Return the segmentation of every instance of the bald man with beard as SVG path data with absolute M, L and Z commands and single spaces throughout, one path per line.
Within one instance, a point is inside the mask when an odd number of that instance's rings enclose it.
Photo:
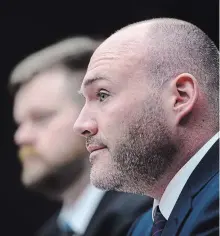
M 150 214 L 146 213 L 135 222 L 130 230 L 129 235 L 135 236 L 150 235 L 156 236 L 161 235 L 169 236 L 174 235 L 186 236 L 191 235 L 218 235 L 219 229 L 219 174 L 219 63 L 219 54 L 218 50 L 210 38 L 201 30 L 193 24 L 176 19 L 160 18 L 136 23 L 123 28 L 112 35 L 99 46 L 91 58 L 87 71 L 81 86 L 80 92 L 86 99 L 83 107 L 74 125 L 74 131 L 86 137 L 86 144 L 92 166 L 90 178 L 92 182 L 96 187 L 107 190 L 113 190 L 142 194 L 154 198 L 153 210 Z

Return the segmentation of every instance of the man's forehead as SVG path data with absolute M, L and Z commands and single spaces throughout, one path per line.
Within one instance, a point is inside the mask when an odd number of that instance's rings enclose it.
M 32 111 L 38 111 L 59 106 L 59 104 L 61 104 L 64 99 L 64 97 L 62 91 L 61 93 L 62 89 L 60 86 L 60 91 L 57 86 L 57 89 L 53 86 L 50 87 L 43 83 L 43 84 L 34 83 L 35 81 L 30 81 L 30 83 L 25 84 L 21 86 L 21 87 L 18 91 L 15 96 L 14 103 L 14 115 L 15 117 L 19 117 L 23 114 Z M 40 82 L 38 81 L 36 79 L 36 82 Z
M 140 54 L 134 53 L 136 52 L 127 46 L 123 46 L 125 47 L 117 48 L 113 49 L 107 48 L 94 54 L 90 61 L 90 63 L 87 69 L 87 71 L 83 81 L 82 85 L 87 84 L 87 80 L 90 80 L 99 77 L 107 79 L 113 79 L 113 78 L 117 79 L 118 77 L 125 76 L 131 70 L 137 65 L 138 65 L 141 58 Z
M 49 100 L 44 99 L 45 96 L 41 96 L 43 95 L 42 93 L 39 97 L 40 94 L 33 90 L 33 91 L 27 89 L 25 90 L 20 89 L 17 93 L 14 100 L 14 110 L 15 114 L 25 113 L 30 110 L 38 110 L 42 108 L 46 105 Z
M 138 42 L 133 40 L 118 40 L 112 39 L 114 40 L 108 40 L 101 45 L 100 46 L 94 53 L 91 58 L 89 65 L 90 67 L 90 64 L 97 60 L 97 58 L 106 58 L 104 57 L 113 58 L 121 58 L 120 55 L 124 56 L 124 53 L 126 56 L 129 52 L 132 53 L 138 46 Z
M 130 57 L 134 58 L 135 56 L 140 57 L 138 58 L 143 57 L 143 52 L 145 51 L 146 43 L 146 38 L 149 33 L 149 26 L 148 28 L 149 23 L 145 22 L 142 22 L 135 24 L 125 27 L 113 34 L 108 38 L 96 49 L 91 58 L 90 62 L 88 66 L 88 70 L 94 69 L 92 68 L 96 66 L 95 64 L 99 61 L 108 58 L 115 58 L 119 60 L 121 59 L 126 61 L 126 57 Z
M 83 80 L 79 93 L 82 93 L 85 86 L 93 84 L 87 81 L 99 81 L 101 77 L 105 79 L 109 78 L 110 80 L 114 79 L 117 83 L 117 80 L 127 77 L 131 70 L 135 70 L 138 68 L 133 68 L 139 66 L 140 62 L 143 56 L 142 50 L 143 51 L 142 39 L 136 37 L 128 32 L 130 31 L 124 31 L 115 34 L 111 36 L 100 45 L 95 51 L 90 60 L 87 70 L 87 72 Z
M 95 51 L 91 58 L 90 62 L 88 66 L 88 71 L 91 71 L 101 63 L 109 63 L 113 61 L 119 63 L 121 62 L 128 63 L 130 59 L 132 59 L 140 57 L 143 49 L 142 44 L 139 39 L 136 38 L 132 36 L 124 37 L 126 36 L 119 37 L 120 35 L 121 34 L 114 36 L 112 36 L 102 43 Z

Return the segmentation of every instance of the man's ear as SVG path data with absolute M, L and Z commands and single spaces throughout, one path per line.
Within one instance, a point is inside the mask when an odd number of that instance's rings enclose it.
M 199 90 L 197 81 L 193 75 L 186 73 L 182 73 L 184 74 L 181 74 L 171 82 L 171 90 L 173 94 L 173 105 L 172 103 L 173 110 L 175 114 L 176 120 L 176 124 L 179 124 L 192 110 L 198 98 L 199 93 L 198 89 Z

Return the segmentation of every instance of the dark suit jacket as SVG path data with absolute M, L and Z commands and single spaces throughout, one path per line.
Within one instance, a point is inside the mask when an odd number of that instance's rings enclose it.
M 167 222 L 162 234 L 164 236 L 194 236 L 201 235 L 199 236 L 212 235 L 219 235 L 219 141 L 217 141 L 208 152 L 193 172 L 188 180 L 181 193 Z M 152 219 L 151 214 L 146 213 L 139 217 L 132 226 L 128 234 L 134 236 L 145 236 L 150 235 L 150 224 L 152 227 Z
M 97 209 L 88 226 L 84 236 L 121 236 L 126 235 L 129 229 L 136 218 L 146 211 L 151 208 L 152 204 L 152 199 L 142 196 L 111 191 L 106 192 Z M 44 225 L 36 235 L 39 236 L 63 236 L 66 234 L 61 234 L 58 230 L 57 222 L 57 218 L 59 214 L 56 214 Z

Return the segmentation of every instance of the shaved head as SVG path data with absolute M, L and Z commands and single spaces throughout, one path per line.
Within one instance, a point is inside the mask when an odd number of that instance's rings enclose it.
M 147 78 L 151 78 L 155 86 L 160 86 L 168 80 L 175 78 L 178 75 L 182 73 L 190 73 L 197 79 L 208 99 L 211 110 L 215 113 L 215 117 L 214 121 L 217 122 L 219 114 L 218 112 L 219 98 L 219 53 L 217 48 L 213 41 L 200 29 L 196 26 L 188 22 L 170 18 L 159 18 L 132 24 L 123 28 L 112 35 L 105 41 L 100 46 L 94 54 L 92 58 L 96 57 L 96 54 L 111 51 L 110 55 L 117 51 L 118 55 L 123 59 L 126 54 L 130 60 L 127 60 L 128 66 L 136 64 L 142 66 Z
M 91 176 L 92 183 L 101 188 L 118 190 L 149 195 L 155 198 L 159 198 L 169 182 L 178 171 L 208 139 L 212 137 L 218 130 L 218 103 L 219 99 L 218 88 L 218 60 L 219 54 L 217 48 L 205 33 L 193 24 L 175 19 L 161 18 L 136 23 L 123 28 L 112 35 L 99 46 L 91 58 L 86 74 L 81 87 L 81 91 L 85 98 L 86 102 L 74 126 L 75 130 L 87 137 L 88 150 L 92 150 L 94 146 L 102 147 L 100 151 L 91 152 L 90 158 L 92 163 Z

